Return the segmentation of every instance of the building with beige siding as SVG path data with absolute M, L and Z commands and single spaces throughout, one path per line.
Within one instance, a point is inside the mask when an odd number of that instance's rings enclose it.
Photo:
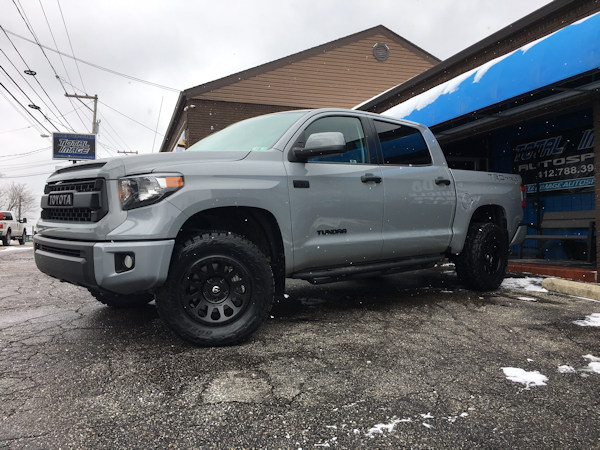
M 160 151 L 167 152 L 187 147 L 210 134 L 240 120 L 263 114 L 285 110 L 328 107 L 351 108 L 429 69 L 440 62 L 437 58 L 383 26 L 378 26 L 269 63 L 204 84 L 193 87 L 181 92 Z

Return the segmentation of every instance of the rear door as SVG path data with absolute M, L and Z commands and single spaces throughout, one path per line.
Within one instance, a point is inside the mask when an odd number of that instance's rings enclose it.
M 456 202 L 455 190 L 450 172 L 445 164 L 434 164 L 430 151 L 419 129 L 415 127 L 379 120 L 373 120 L 381 154 L 384 195 L 383 246 L 383 257 L 393 259 L 402 257 L 431 255 L 443 253 L 448 247 L 452 236 L 452 225 Z
M 381 258 L 383 207 L 383 189 L 381 185 L 381 168 L 376 162 L 374 149 L 368 145 L 363 119 L 350 115 L 341 114 L 321 116 L 308 123 L 294 143 L 294 147 L 302 147 L 311 134 L 323 132 L 341 132 L 345 138 L 347 151 L 339 155 L 311 159 L 307 162 L 286 162 L 290 196 L 295 271 L 311 268 L 354 265 L 375 260 Z

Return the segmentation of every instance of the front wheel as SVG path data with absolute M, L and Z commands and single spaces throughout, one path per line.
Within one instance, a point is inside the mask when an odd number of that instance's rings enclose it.
M 20 245 L 24 245 L 26 241 L 26 233 L 24 230 L 21 236 L 18 240 Z
M 274 278 L 270 265 L 265 256 L 254 244 L 243 237 L 232 233 L 213 232 L 197 235 L 176 248 L 172 260 L 167 282 L 159 291 L 157 297 L 157 305 L 160 316 L 171 329 L 182 338 L 198 345 L 207 346 L 216 346 L 236 344 L 248 338 L 266 319 L 273 303 L 274 295 Z
M 482 291 L 489 291 L 497 289 L 505 277 L 508 261 L 508 242 L 506 234 L 500 227 L 492 223 L 471 224 L 468 232 L 464 248 L 455 261 L 456 271 L 460 280 L 471 289 Z

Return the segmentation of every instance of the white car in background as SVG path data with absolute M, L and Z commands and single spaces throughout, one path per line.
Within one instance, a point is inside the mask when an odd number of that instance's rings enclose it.
M 28 221 L 25 218 L 17 220 L 15 214 L 9 211 L 0 211 L 0 239 L 5 247 L 9 245 L 11 240 L 18 240 L 20 245 L 24 245 L 26 240 L 26 229 L 25 225 Z

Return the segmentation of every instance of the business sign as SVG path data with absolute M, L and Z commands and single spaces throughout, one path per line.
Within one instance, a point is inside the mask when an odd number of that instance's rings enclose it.
M 84 160 L 94 160 L 96 157 L 96 135 L 92 134 L 58 133 L 53 133 L 52 137 L 53 143 L 53 159 Z
M 545 192 L 591 188 L 595 185 L 594 137 L 593 128 L 582 128 L 565 131 L 564 133 L 516 144 L 513 148 L 513 172 L 521 175 L 529 193 L 538 191 Z

